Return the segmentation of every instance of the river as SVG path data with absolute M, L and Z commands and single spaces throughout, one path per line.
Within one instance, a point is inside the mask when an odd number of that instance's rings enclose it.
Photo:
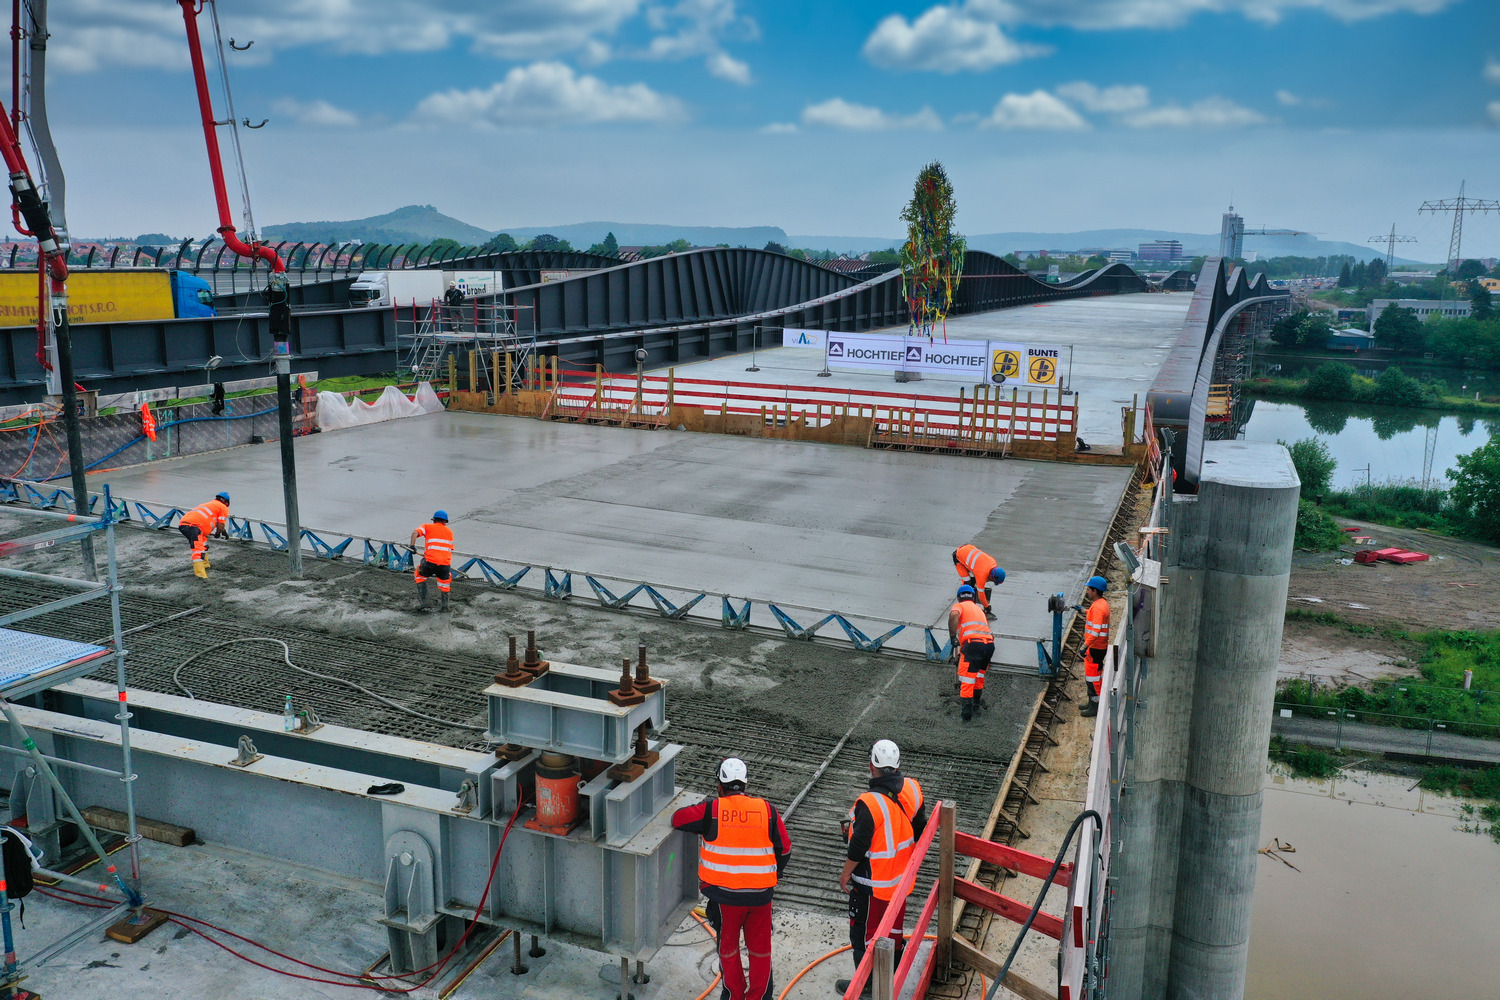
M 1410 788 L 1414 779 L 1350 771 L 1331 781 L 1309 781 L 1273 773 L 1266 780 L 1261 828 L 1263 848 L 1275 838 L 1297 849 L 1283 855 L 1298 871 L 1267 855 L 1258 859 L 1245 1000 L 1283 1000 L 1306 997 L 1322 1000 L 1366 1000 L 1373 997 L 1429 998 L 1495 997 L 1500 917 L 1500 846 L 1488 837 L 1460 830 L 1459 800 Z
M 1500 431 L 1500 419 L 1447 414 L 1432 410 L 1333 403 L 1285 402 L 1254 399 L 1252 412 L 1242 434 L 1245 440 L 1267 442 L 1283 440 L 1289 443 L 1314 436 L 1323 439 L 1338 462 L 1332 481 L 1336 489 L 1366 482 L 1367 475 L 1373 481 L 1422 478 L 1425 446 L 1430 431 L 1435 429 L 1432 476 L 1442 486 L 1446 481 L 1446 470 L 1455 466 L 1455 457 L 1487 444 L 1490 432 Z

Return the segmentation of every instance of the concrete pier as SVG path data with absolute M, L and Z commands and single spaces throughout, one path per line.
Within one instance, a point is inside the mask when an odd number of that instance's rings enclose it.
M 1286 450 L 1280 446 L 1215 441 L 1206 445 L 1199 495 L 1176 498 L 1170 509 L 1160 602 L 1161 635 L 1144 683 L 1136 721 L 1135 779 L 1121 809 L 1120 905 L 1116 913 L 1112 992 L 1121 997 L 1230 1000 L 1243 996 L 1261 808 L 1261 782 L 1268 739 L 1300 484 Z

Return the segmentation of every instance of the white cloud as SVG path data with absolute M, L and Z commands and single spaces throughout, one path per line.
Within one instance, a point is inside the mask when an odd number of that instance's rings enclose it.
M 1105 112 L 1119 114 L 1143 109 L 1149 106 L 1149 89 L 1142 85 L 1117 85 L 1101 88 L 1085 81 L 1078 81 L 1055 88 L 1057 94 L 1078 104 L 1091 113 Z
M 354 113 L 321 99 L 305 102 L 290 98 L 276 100 L 271 107 L 275 113 L 293 118 L 301 124 L 326 127 L 352 127 L 360 124 L 360 118 Z
M 1199 14 L 1236 13 L 1259 23 L 1276 24 L 1286 13 L 1301 11 L 1318 12 L 1347 23 L 1401 13 L 1424 15 L 1437 13 L 1456 4 L 1461 0 L 969 0 L 974 7 L 985 11 L 995 22 L 1005 24 L 1062 25 L 1082 29 L 1103 30 L 1137 28 L 1177 28 Z
M 942 129 L 942 119 L 929 107 L 925 106 L 915 114 L 903 116 L 889 113 L 878 108 L 849 102 L 841 98 L 835 98 L 805 107 L 801 116 L 803 126 L 817 126 L 850 131 L 876 131 L 906 129 L 937 131 Z
M 158 68 L 184 70 L 190 67 L 188 50 L 185 39 L 172 40 L 161 34 L 133 26 L 119 24 L 100 27 L 82 27 L 65 33 L 54 34 L 48 45 L 48 66 L 64 72 L 79 73 L 93 72 L 109 66 L 133 69 Z
M 1488 105 L 1487 110 L 1491 121 L 1497 125 L 1500 125 L 1500 101 L 1491 101 Z
M 981 127 L 1008 129 L 1048 130 L 1080 130 L 1089 128 L 1088 123 L 1074 109 L 1052 94 L 1042 90 L 1037 90 L 1029 94 L 1006 94 L 996 104 L 991 114 L 980 122 Z
M 1265 115 L 1221 97 L 1212 97 L 1184 106 L 1173 104 L 1145 110 L 1126 115 L 1121 120 L 1128 126 L 1135 128 L 1216 128 L 1241 127 L 1264 124 L 1270 121 Z
M 1483 76 L 1486 81 L 1493 84 L 1500 84 L 1500 60 L 1492 56 L 1487 58 L 1483 72 Z
M 577 75 L 571 67 L 555 62 L 539 62 L 512 69 L 504 78 L 487 89 L 451 90 L 431 94 L 419 103 L 411 119 L 417 122 L 434 121 L 457 124 L 538 126 L 616 122 L 672 122 L 685 118 L 685 108 L 677 98 L 657 93 L 644 84 L 611 85 L 591 75 Z
M 1304 103 L 1303 98 L 1289 91 L 1282 89 L 1275 91 L 1275 97 L 1278 103 L 1285 107 L 1293 107 L 1298 106 Z
M 751 81 L 751 72 L 747 63 L 736 59 L 721 51 L 709 56 L 706 61 L 706 67 L 712 76 L 742 85 L 748 85 Z
M 980 71 L 1048 53 L 1050 48 L 1019 43 L 1007 37 L 993 21 L 972 15 L 967 6 L 942 5 L 930 8 L 910 23 L 903 15 L 893 14 L 881 20 L 864 44 L 863 54 L 873 64 L 889 69 L 930 71 L 953 73 L 965 70 Z
M 775 135 L 784 134 L 794 134 L 800 131 L 796 123 L 786 122 L 773 122 L 762 127 L 758 131 L 763 134 Z

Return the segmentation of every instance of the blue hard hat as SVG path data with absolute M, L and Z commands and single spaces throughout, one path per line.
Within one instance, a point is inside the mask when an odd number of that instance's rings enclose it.
M 1002 584 L 1006 578 L 1006 573 L 1004 569 L 997 566 L 990 571 L 989 578 L 990 581 L 997 584 Z
M 1096 575 L 1090 578 L 1087 585 L 1092 588 L 1098 590 L 1101 594 L 1107 591 L 1108 585 L 1107 581 L 1104 577 Z
M 441 509 L 435 511 L 432 516 L 433 521 L 437 521 L 448 522 L 449 517 L 446 511 Z
M 957 590 L 956 597 L 960 599 L 977 597 L 975 588 L 967 584 L 963 584 Z
M 215 498 L 221 500 L 226 504 L 230 503 L 230 494 L 226 491 L 222 491 L 217 494 Z

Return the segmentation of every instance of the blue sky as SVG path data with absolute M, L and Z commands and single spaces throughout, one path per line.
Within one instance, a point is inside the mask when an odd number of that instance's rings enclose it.
M 487 229 L 605 219 L 695 225 L 779 225 L 793 233 L 885 236 L 901 231 L 897 215 L 918 167 L 940 157 L 955 179 L 963 229 L 980 232 L 1140 227 L 1212 232 L 1231 196 L 1252 224 L 1291 226 L 1358 243 L 1391 227 L 1418 236 L 1426 260 L 1446 253 L 1447 220 L 1415 212 L 1422 200 L 1453 196 L 1462 179 L 1477 196 L 1500 199 L 1500 3 L 1490 0 L 957 0 L 953 3 L 754 0 L 226 0 L 219 15 L 224 35 L 255 46 L 229 55 L 237 113 L 270 126 L 243 134 L 257 222 L 359 217 L 422 202 Z M 52 6 L 49 102 L 69 181 L 68 222 L 78 234 L 211 231 L 212 210 L 179 6 L 169 0 L 73 0 Z M 1500 213 L 1469 219 L 1465 252 L 1500 254 Z

